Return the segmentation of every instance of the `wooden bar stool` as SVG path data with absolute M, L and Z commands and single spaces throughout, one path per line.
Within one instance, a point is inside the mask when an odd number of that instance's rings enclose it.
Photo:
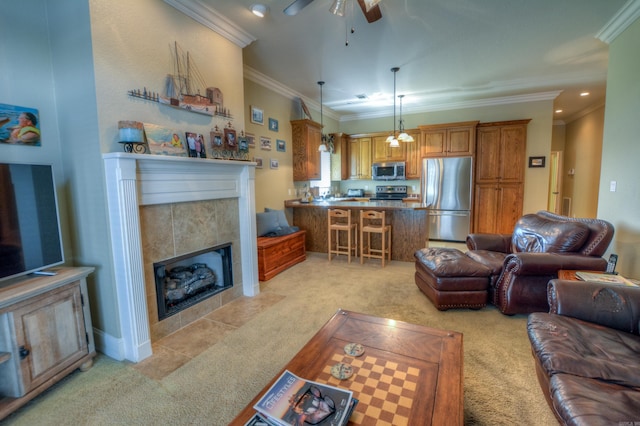
M 366 211 L 362 210 L 360 213 L 360 260 L 362 265 L 364 262 L 364 258 L 379 258 L 383 268 L 385 265 L 385 255 L 391 262 L 391 225 L 386 223 L 385 211 Z M 380 248 L 371 248 L 371 233 L 380 234 L 381 242 Z M 365 246 L 365 233 L 367 233 L 367 242 Z
M 331 261 L 333 254 L 339 255 L 342 254 L 347 255 L 349 264 L 351 261 L 351 256 L 357 256 L 357 242 L 358 238 L 357 223 L 352 223 L 351 214 L 350 210 L 334 209 L 328 209 L 328 260 Z M 346 232 L 346 245 L 340 243 L 340 232 Z

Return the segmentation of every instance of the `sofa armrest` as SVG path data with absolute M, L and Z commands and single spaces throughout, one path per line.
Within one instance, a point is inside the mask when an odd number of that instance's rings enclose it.
M 548 300 L 550 307 L 549 313 L 571 317 L 634 334 L 639 334 L 640 310 L 640 287 L 607 284 L 585 281 L 571 281 L 554 279 L 549 281 L 547 289 Z
M 466 245 L 471 250 L 485 250 L 506 253 L 511 253 L 511 242 L 512 234 L 469 234 L 466 239 Z
M 568 270 L 583 270 L 602 271 L 606 270 L 606 260 L 600 257 L 587 256 L 576 254 L 552 253 L 528 253 L 522 252 L 508 255 L 505 259 L 504 271 L 508 271 L 514 275 L 557 275 L 557 271 L 561 269 Z

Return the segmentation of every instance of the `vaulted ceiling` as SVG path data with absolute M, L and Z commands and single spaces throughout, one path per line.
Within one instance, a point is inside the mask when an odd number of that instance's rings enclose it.
M 282 12 L 294 0 L 262 0 L 269 10 L 265 18 L 257 18 L 249 8 L 260 0 L 196 0 L 218 12 L 256 39 L 243 49 L 244 62 L 249 74 L 281 84 L 305 99 L 319 100 L 318 80 L 326 81 L 323 90 L 324 107 L 343 120 L 390 115 L 393 102 L 394 77 L 391 68 L 400 67 L 397 77 L 397 94 L 403 94 L 404 112 L 408 113 L 505 102 L 516 100 L 554 99 L 555 107 L 565 110 L 556 119 L 568 119 L 591 106 L 604 103 L 608 52 L 608 45 L 596 37 L 599 33 L 625 4 L 625 0 L 382 0 L 379 5 L 382 15 L 380 20 L 368 24 L 355 0 L 346 0 L 345 17 L 330 14 L 333 0 L 314 0 L 293 17 Z M 590 97 L 579 97 L 581 91 L 590 91 Z

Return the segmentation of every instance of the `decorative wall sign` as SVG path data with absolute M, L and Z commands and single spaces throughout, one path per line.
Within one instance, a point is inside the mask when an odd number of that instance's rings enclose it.
M 37 109 L 4 104 L 0 104 L 0 143 L 13 144 L 29 146 L 41 146 L 41 134 L 39 124 L 39 115 Z

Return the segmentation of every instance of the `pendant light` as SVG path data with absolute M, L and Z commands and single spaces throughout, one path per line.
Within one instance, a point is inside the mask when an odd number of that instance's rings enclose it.
M 324 134 L 323 129 L 324 129 L 323 120 L 323 95 L 322 88 L 325 83 L 324 81 L 318 81 L 317 83 L 320 87 L 320 101 L 321 123 L 321 143 L 318 149 L 321 152 L 333 151 L 332 147 L 333 143 L 333 136 Z
M 395 116 L 396 110 L 396 75 L 399 70 L 399 67 L 394 67 L 390 69 L 394 75 L 394 85 L 393 94 L 394 92 L 393 98 L 394 102 L 393 117 L 393 133 L 386 140 L 387 144 L 389 142 L 391 147 L 400 147 L 397 137 L 396 139 L 396 130 L 395 126 L 396 122 L 396 114 Z
M 399 130 L 400 134 L 398 135 L 398 139 L 399 141 L 407 143 L 414 142 L 414 138 L 412 136 L 405 132 L 404 127 L 404 125 L 402 117 L 402 100 L 405 95 L 397 95 L 400 100 L 400 107 Z

